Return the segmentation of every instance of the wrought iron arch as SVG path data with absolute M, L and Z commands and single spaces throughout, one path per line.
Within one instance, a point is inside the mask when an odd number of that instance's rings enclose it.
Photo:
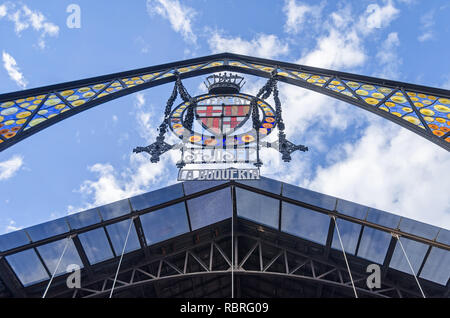
M 445 149 L 450 152 L 450 91 L 442 89 L 330 70 L 259 58 L 228 53 L 213 55 L 85 79 L 10 93 L 0 94 L 0 151 L 60 121 L 93 107 L 123 96 L 177 80 L 174 74 L 177 70 L 183 79 L 221 71 L 229 71 L 243 73 L 268 78 L 275 69 L 278 80 L 290 84 L 321 93 L 367 110 L 410 130 Z

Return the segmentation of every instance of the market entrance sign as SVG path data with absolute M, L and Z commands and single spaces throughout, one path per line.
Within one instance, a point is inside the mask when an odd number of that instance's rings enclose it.
M 260 179 L 259 169 L 255 168 L 241 168 L 227 168 L 225 169 L 181 169 L 180 168 L 177 181 L 190 181 L 205 180 L 210 181 L 233 180 L 255 180 Z

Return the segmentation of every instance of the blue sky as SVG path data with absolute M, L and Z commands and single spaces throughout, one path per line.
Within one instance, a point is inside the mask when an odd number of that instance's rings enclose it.
M 158 0 L 142 1 L 25 1 L 4 2 L 0 1 L 0 93 L 4 93 L 138 68 L 226 51 L 450 89 L 449 23 L 450 6 L 446 0 L 312 1 L 201 1 Z M 152 165 L 147 157 L 130 153 L 135 146 L 148 144 L 154 139 L 166 101 L 172 89 L 171 83 L 108 102 L 48 128 L 0 153 L 0 234 L 165 186 L 176 182 L 175 154 L 167 154 L 162 162 Z M 443 227 L 450 228 L 450 201 L 447 194 L 450 184 L 450 157 L 448 152 L 409 131 L 365 111 L 319 94 L 283 84 L 279 84 L 288 138 L 311 147 L 309 153 L 296 153 L 291 164 L 282 163 L 278 154 L 269 150 L 263 154 L 263 175 Z M 65 10 L 73 2 L 81 8 L 81 28 L 69 28 L 66 23 L 69 13 Z M 203 93 L 200 77 L 184 81 L 192 95 Z M 247 76 L 246 92 L 254 93 L 264 84 L 263 80 Z

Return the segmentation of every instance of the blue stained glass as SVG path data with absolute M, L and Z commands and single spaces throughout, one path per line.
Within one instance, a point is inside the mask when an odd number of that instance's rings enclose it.
M 65 274 L 68 266 L 72 264 L 76 264 L 81 268 L 83 267 L 82 263 L 74 244 L 72 240 L 63 239 L 58 241 L 37 247 L 39 253 L 42 257 L 47 267 L 51 274 L 53 274 L 58 264 L 58 262 L 67 243 L 68 244 L 57 270 L 56 275 Z
M 142 215 L 140 217 L 147 243 L 148 246 L 168 239 L 187 232 L 189 231 L 189 227 L 186 214 L 185 203 L 181 201 L 180 203 L 161 209 Z
M 383 211 L 371 208 L 368 212 L 366 220 L 373 223 L 383 226 L 395 229 L 397 229 L 401 218 L 400 216 Z
M 125 220 L 120 222 L 109 225 L 106 228 L 114 249 L 116 255 L 121 255 L 128 231 L 130 225 L 130 221 L 133 223 L 131 220 Z M 131 227 L 130 232 L 125 250 L 125 253 L 127 253 L 140 248 L 140 244 L 139 242 L 134 224 L 132 224 Z
M 346 253 L 354 254 L 355 253 L 361 229 L 361 225 L 351 222 L 337 218 L 336 220 L 339 228 L 339 232 L 341 236 L 342 242 Z M 341 251 L 342 250 L 337 231 L 335 226 L 334 233 L 332 243 L 332 248 L 337 249 Z
M 107 220 L 111 219 L 130 213 L 131 211 L 128 199 L 124 199 L 124 200 L 117 201 L 103 206 L 98 207 L 98 209 L 103 219 L 103 220 Z
M 356 218 L 364 220 L 366 216 L 368 208 L 367 206 L 360 205 L 352 202 L 340 199 L 338 199 L 336 210 L 341 213 L 349 216 L 356 217 Z
M 229 181 L 187 181 L 183 183 L 184 191 L 185 195 L 189 195 L 198 192 L 217 186 L 224 183 L 226 183 Z
M 129 198 L 134 211 L 138 211 L 170 201 L 176 199 L 183 197 L 183 189 L 181 183 L 178 183 L 171 186 L 161 189 L 143 194 Z
M 438 235 L 436 240 L 439 242 L 449 245 L 450 245 L 450 231 L 445 229 L 440 229 L 440 231 Z
M 439 228 L 428 224 L 417 221 L 407 218 L 402 218 L 400 222 L 399 229 L 404 232 L 414 234 L 431 240 L 435 239 L 439 231 Z
M 442 285 L 446 285 L 448 280 L 450 276 L 450 252 L 439 248 L 433 247 L 430 252 L 422 270 L 420 277 L 424 278 L 431 281 L 438 283 Z
M 101 222 L 101 219 L 98 211 L 97 208 L 93 208 L 95 209 L 92 209 L 81 212 L 67 216 L 67 219 L 72 229 L 77 229 L 81 228 Z
M 236 188 L 236 197 L 237 215 L 244 218 L 278 229 L 279 217 L 279 200 L 272 198 L 246 190 L 240 188 Z
M 236 180 L 236 182 L 256 188 L 269 192 L 276 194 L 281 194 L 281 182 L 271 179 L 263 177 L 262 177 L 258 180 Z
M 289 203 L 283 202 L 282 211 L 281 230 L 285 232 L 289 233 L 320 244 L 325 244 L 327 237 L 329 226 L 330 218 L 328 215 L 299 206 L 294 205 Z
M 291 185 L 284 183 L 283 186 L 283 196 L 312 205 L 320 207 L 326 209 L 330 210 L 334 210 L 336 202 L 336 198 L 329 196 L 316 192 Z
M 4 251 L 21 246 L 22 246 L 29 243 L 30 242 L 24 230 L 20 230 L 12 232 L 11 232 L 0 236 L 0 251 Z
M 379 264 L 383 264 L 388 249 L 392 238 L 391 234 L 386 232 L 374 229 L 366 226 L 364 227 L 362 236 L 358 251 L 357 256 L 361 257 Z
M 188 208 L 191 224 L 193 230 L 221 221 L 232 216 L 232 205 L 230 188 L 226 188 L 221 190 L 210 193 L 187 201 Z
M 53 236 L 68 232 L 69 228 L 67 223 L 67 219 L 65 217 L 37 225 L 25 229 L 29 235 L 32 241 L 36 241 L 44 239 Z
M 14 254 L 7 256 L 6 255 L 6 259 L 13 270 L 23 285 L 26 286 L 46 280 L 50 278 L 41 262 L 33 249 L 29 249 L 24 251 Z
M 94 230 L 79 234 L 78 236 L 91 265 L 114 257 L 109 244 L 105 233 L 103 228 L 98 228 Z
M 413 269 L 416 275 L 421 265 L 428 248 L 428 245 L 423 244 L 400 236 L 400 239 Z M 390 264 L 390 267 L 398 270 L 412 275 L 412 273 L 399 242 L 397 242 Z

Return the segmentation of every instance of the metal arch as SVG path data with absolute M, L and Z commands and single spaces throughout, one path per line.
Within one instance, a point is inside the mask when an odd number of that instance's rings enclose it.
M 447 150 L 450 151 L 450 130 L 440 136 L 434 135 L 421 114 L 406 93 L 407 104 L 413 111 L 409 113 L 417 117 L 424 129 L 400 117 L 395 116 L 379 108 L 386 101 L 395 93 L 403 94 L 407 92 L 430 95 L 439 98 L 450 99 L 450 91 L 442 89 L 423 86 L 330 70 L 259 58 L 228 53 L 223 53 L 214 55 L 144 68 L 64 83 L 0 95 L 0 105 L 6 102 L 12 102 L 14 107 L 20 107 L 15 101 L 28 97 L 45 96 L 24 123 L 17 127 L 17 132 L 8 138 L 0 134 L 0 151 L 1 151 L 45 128 L 88 109 L 114 99 L 152 87 L 164 84 L 175 80 L 173 73 L 176 70 L 181 73 L 181 78 L 187 78 L 222 71 L 231 71 L 269 78 L 273 69 L 277 69 L 278 80 L 287 83 L 308 89 L 343 101 L 359 107 L 376 114 L 416 133 Z M 374 106 L 367 103 L 347 85 L 346 81 L 353 81 L 367 85 L 377 85 L 393 90 Z M 53 93 L 69 110 L 52 118 L 41 117 L 43 121 L 33 127 L 29 126 L 31 120 L 37 116 L 47 100 Z M 102 89 L 95 92 L 95 95 L 85 100 L 81 106 L 75 106 L 59 93 L 65 90 L 75 89 L 92 86 L 97 84 L 105 85 Z M 311 76 L 322 76 L 328 80 L 322 85 L 313 84 L 295 74 L 299 72 L 307 73 Z M 139 77 L 147 75 L 152 77 L 139 83 L 128 84 L 122 80 L 129 77 Z M 330 86 L 333 80 L 340 82 L 347 95 L 334 90 Z M 114 83 L 118 83 L 121 89 L 100 97 Z
M 235 240 L 249 240 L 250 246 L 244 253 L 240 253 L 235 265 L 234 273 L 238 275 L 249 275 L 279 277 L 316 283 L 318 288 L 323 285 L 335 287 L 350 291 L 352 288 L 346 276 L 346 270 L 331 260 L 319 260 L 291 249 L 280 246 L 268 241 L 237 233 Z M 222 276 L 231 274 L 231 259 L 213 239 L 203 242 L 198 246 L 186 248 L 172 253 L 165 256 L 137 264 L 120 272 L 115 289 L 116 293 L 137 287 L 156 283 L 160 281 L 199 276 Z M 62 291 L 49 297 L 62 297 L 67 296 L 89 298 L 107 296 L 111 289 L 111 282 L 114 276 L 107 276 L 87 283 L 79 289 Z M 388 282 L 383 281 L 381 288 L 377 290 L 369 290 L 365 283 L 367 277 L 362 274 L 354 273 L 357 286 L 358 293 L 373 297 L 386 298 L 407 295 L 414 297 L 420 297 L 409 290 L 403 289 Z M 248 270 L 244 268 L 253 253 L 259 254 L 259 270 Z M 209 250 L 208 262 L 202 261 L 194 250 L 200 247 Z M 219 270 L 213 268 L 217 261 L 215 255 L 228 267 Z M 283 262 L 282 270 L 272 270 L 272 266 L 278 259 Z M 171 260 L 177 257 L 182 261 L 177 265 Z M 275 249 L 275 253 L 266 251 L 270 248 Z M 221 238 L 231 238 L 230 234 Z M 154 272 L 149 269 L 153 264 Z M 295 262 L 291 261 L 295 256 Z M 305 268 L 309 269 L 301 272 Z

